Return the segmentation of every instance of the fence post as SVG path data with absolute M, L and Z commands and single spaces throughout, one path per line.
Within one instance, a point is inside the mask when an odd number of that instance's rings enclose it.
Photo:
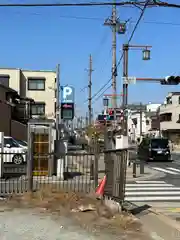
M 30 192 L 34 191 L 33 190 L 33 162 L 34 148 L 33 150 L 34 144 L 33 145 L 34 141 L 34 133 L 32 132 L 30 132 L 30 126 L 28 126 L 28 146 L 29 150 L 28 148 L 27 165 L 27 174 L 28 180 L 27 185 L 28 189 L 26 189 Z
M 144 161 L 142 159 L 140 162 L 140 174 L 144 174 Z
M 1 144 L 1 154 L 0 158 L 1 156 L 0 169 L 0 178 L 3 178 L 4 174 L 4 132 L 0 132 Z
M 136 161 L 134 161 L 133 164 L 133 178 L 136 178 Z
M 120 186 L 119 185 L 120 189 L 120 193 L 119 198 L 120 196 L 121 205 L 124 201 L 125 197 L 125 192 L 126 176 L 127 163 L 128 157 L 128 151 L 126 149 L 122 149 L 119 153 L 120 159 L 119 158 L 120 164 L 120 184 L 119 182 Z
M 97 145 L 95 147 L 95 153 L 94 158 L 95 156 L 94 161 L 94 181 L 95 189 L 98 185 L 98 168 L 99 154 L 99 147 L 97 142 Z

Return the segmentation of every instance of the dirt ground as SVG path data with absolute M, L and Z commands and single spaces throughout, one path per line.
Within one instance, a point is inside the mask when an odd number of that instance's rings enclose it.
M 92 232 L 96 235 L 100 235 L 102 232 L 113 235 L 115 237 L 122 237 L 120 238 L 114 238 L 117 239 L 150 240 L 149 234 L 143 231 L 141 223 L 131 215 L 123 212 L 121 213 L 113 213 L 110 209 L 105 206 L 101 200 L 97 200 L 95 196 L 91 195 L 85 195 L 83 194 L 70 192 L 68 193 L 54 189 L 49 186 L 44 188 L 37 192 L 31 193 L 32 194 L 27 193 L 22 196 L 17 196 L 15 195 L 10 198 L 0 202 L 0 211 L 5 211 L 10 210 L 16 208 L 31 208 L 35 209 L 40 212 L 46 214 L 46 213 L 58 216 L 64 216 L 73 219 L 74 224 L 80 226 L 84 229 L 88 231 Z

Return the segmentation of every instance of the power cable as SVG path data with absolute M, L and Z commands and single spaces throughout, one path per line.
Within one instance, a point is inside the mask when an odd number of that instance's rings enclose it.
M 106 33 L 108 32 L 105 31 L 96 49 L 92 55 L 93 57 L 93 62 L 97 62 L 97 60 L 101 52 L 102 47 L 106 42 L 109 36 L 110 35 Z
M 80 16 L 72 15 L 58 15 L 59 18 L 69 19 L 82 20 L 86 20 L 99 21 L 103 21 L 104 19 L 105 18 L 91 17 Z M 180 26 L 180 23 L 172 22 L 156 21 L 141 21 L 142 23 L 147 24 L 164 25 Z M 42 14 L 41 13 L 37 13 L 33 12 L 35 13 L 26 13 L 26 17 L 27 15 L 42 16 Z M 128 21 L 131 23 L 135 23 L 137 21 L 132 20 Z M 14 14 L 21 14 L 21 12 L 16 12 L 18 11 L 14 12 L 12 13 Z
M 90 2 L 72 3 L 2 3 L 1 2 L 0 7 L 21 7 L 25 8 L 34 7 L 77 7 L 75 6 L 79 7 L 102 6 L 110 6 L 115 5 L 119 6 L 128 5 L 138 5 L 139 3 L 138 4 L 131 1 L 126 1 L 122 2 L 115 2 L 117 3 L 111 2 Z M 139 2 L 142 4 L 143 4 L 143 2 Z
M 72 3 L 2 3 L 1 2 L 0 7 L 21 7 L 25 8 L 34 7 L 83 7 L 100 6 L 111 6 L 115 5 L 118 6 L 131 5 L 136 6 L 143 7 L 146 5 L 146 1 L 126 1 L 116 2 L 112 1 L 114 2 L 90 2 Z M 151 1 L 147 6 L 151 7 L 155 6 L 154 7 L 158 6 L 159 7 L 167 7 L 176 8 L 180 8 L 180 5 L 178 4 L 158 1 Z
M 100 88 L 98 92 L 93 95 L 92 98 L 93 99 L 105 88 L 107 84 L 104 85 Z M 107 60 L 105 63 L 105 64 L 101 70 L 101 74 L 103 72 L 104 68 L 104 66 L 106 66 L 108 62 Z M 111 48 L 108 55 L 109 57 L 109 55 L 112 51 L 112 48 Z M 87 99 L 83 102 L 85 103 L 89 100 Z
M 92 103 L 93 104 L 98 100 L 100 99 L 98 98 L 101 98 L 107 90 L 111 88 L 112 85 L 108 86 L 101 94 L 102 95 L 100 95 L 96 98 L 95 99 Z
M 130 43 L 132 39 L 139 24 L 143 16 L 147 6 L 150 0 L 147 0 L 144 6 L 138 19 L 135 25 L 130 37 L 128 41 L 128 45 Z M 92 99 L 98 95 L 110 82 L 112 80 L 112 76 L 96 93 L 92 96 Z M 112 75 L 116 73 L 117 71 L 117 69 L 121 62 L 123 58 L 124 54 L 123 52 L 116 66 L 115 70 Z

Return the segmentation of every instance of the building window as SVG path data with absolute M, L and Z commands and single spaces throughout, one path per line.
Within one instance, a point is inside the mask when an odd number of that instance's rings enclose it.
M 167 104 L 172 104 L 172 98 L 171 97 L 168 97 L 166 98 Z
M 9 87 L 9 82 L 10 76 L 8 75 L 0 75 L 0 84 L 5 85 L 3 86 Z
M 42 115 L 40 116 L 45 115 L 45 103 L 43 102 L 39 103 L 41 102 L 37 102 L 31 105 L 31 114 L 34 115 Z
M 29 90 L 44 91 L 45 89 L 45 78 L 28 78 L 28 90 Z
M 180 103 L 180 96 L 179 98 L 179 105 Z
M 172 113 L 167 113 L 165 114 L 161 114 L 160 117 L 160 122 L 167 122 L 172 121 Z

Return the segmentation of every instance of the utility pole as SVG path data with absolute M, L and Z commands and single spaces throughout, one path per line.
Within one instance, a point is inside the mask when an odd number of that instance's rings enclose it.
M 142 114 L 143 110 L 142 107 L 142 103 L 140 103 L 140 138 L 142 135 Z
M 90 54 L 89 59 L 89 65 L 88 74 L 89 78 L 88 83 L 88 116 L 89 116 L 88 118 L 88 122 L 90 126 L 92 122 L 92 71 L 93 73 L 92 64 L 92 57 Z
M 61 113 L 60 98 L 60 64 L 58 64 L 56 68 L 56 89 L 55 87 L 56 95 L 56 140 L 59 140 L 60 138 L 59 123 L 60 125 L 61 119 Z
M 123 77 L 128 77 L 128 52 L 129 48 L 128 44 L 123 44 Z M 124 83 L 123 84 L 123 108 L 124 114 L 126 109 L 127 108 L 128 100 L 128 84 Z M 123 129 L 123 135 L 126 136 L 128 135 L 128 131 L 127 127 L 128 128 L 127 118 L 128 117 L 124 116 Z M 124 115 L 126 115 L 125 113 Z
M 112 8 L 112 25 L 113 23 L 112 28 L 112 84 L 113 96 L 112 100 L 113 100 L 112 104 L 114 109 L 114 115 L 115 119 L 113 120 L 116 120 L 116 112 L 115 110 L 117 106 L 116 95 L 116 78 L 117 74 L 116 63 L 116 23 L 117 19 L 116 14 L 116 5 L 113 5 Z M 115 0 L 114 1 L 115 3 Z
M 110 26 L 112 30 L 112 107 L 114 110 L 114 120 L 116 120 L 116 114 L 117 100 L 116 91 L 117 93 L 116 86 L 117 69 L 116 62 L 116 49 L 117 44 L 116 33 L 116 29 L 118 21 L 117 16 L 116 5 L 113 5 L 112 8 L 112 13 L 111 18 L 106 19 L 106 21 L 104 23 L 105 26 Z M 114 0 L 114 4 L 116 1 L 117 0 Z

